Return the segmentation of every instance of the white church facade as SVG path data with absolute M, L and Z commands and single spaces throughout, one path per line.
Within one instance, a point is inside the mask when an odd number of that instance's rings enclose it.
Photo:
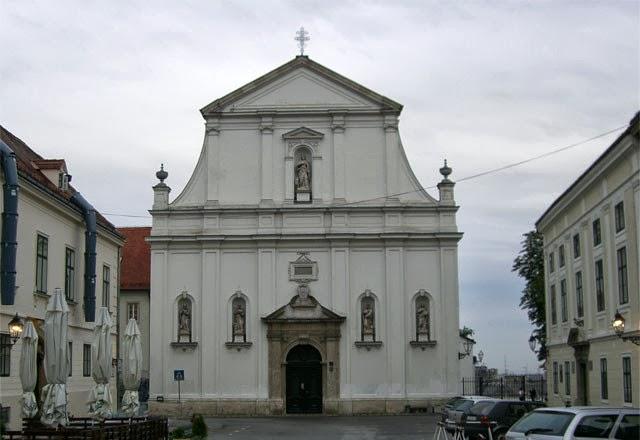
M 160 181 L 154 188 L 153 224 L 149 240 L 151 247 L 150 410 L 155 413 L 258 414 L 324 413 L 329 414 L 396 413 L 410 406 L 429 406 L 457 393 L 459 386 L 458 242 L 463 235 L 457 230 L 453 183 L 447 177 L 452 170 L 445 165 L 437 199 L 426 193 L 414 175 L 403 150 L 398 129 L 401 105 L 352 81 L 301 55 L 200 110 L 206 122 L 203 147 L 195 169 L 185 189 L 170 203 L 165 170 L 158 173 Z M 174 370 L 184 370 L 184 381 L 174 382 Z

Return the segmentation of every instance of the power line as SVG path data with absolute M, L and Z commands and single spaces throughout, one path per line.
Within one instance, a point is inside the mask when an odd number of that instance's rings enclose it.
M 554 155 L 606 136 L 627 127 L 627 125 L 623 125 L 584 140 L 565 146 L 516 162 L 495 168 L 484 171 L 455 180 L 456 183 L 464 182 L 519 166 L 530 162 Z M 333 207 L 347 206 L 379 200 L 383 199 L 392 198 L 413 193 L 437 188 L 437 184 L 433 186 L 424 187 L 404 192 L 351 202 L 347 202 L 333 205 Z M 152 218 L 148 215 L 137 215 L 109 213 L 101 213 L 105 215 L 120 217 L 141 218 Z

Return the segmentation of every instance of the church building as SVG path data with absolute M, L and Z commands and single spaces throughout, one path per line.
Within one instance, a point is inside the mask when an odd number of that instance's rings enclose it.
M 150 412 L 167 414 L 188 413 L 261 415 L 305 413 L 343 414 L 400 413 L 411 407 L 430 407 L 459 392 L 458 243 L 462 236 L 457 227 L 451 168 L 444 164 L 436 198 L 426 192 L 413 173 L 404 152 L 397 126 L 403 106 L 301 55 L 201 109 L 206 126 L 201 154 L 186 188 L 170 202 L 167 170 L 158 171 L 152 210 L 150 306 Z

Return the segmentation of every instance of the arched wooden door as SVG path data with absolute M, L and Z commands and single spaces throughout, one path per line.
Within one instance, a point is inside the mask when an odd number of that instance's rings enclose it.
M 289 351 L 286 360 L 286 410 L 288 414 L 303 413 L 322 413 L 323 408 L 322 403 L 322 375 L 321 356 L 317 349 L 310 345 L 297 345 Z

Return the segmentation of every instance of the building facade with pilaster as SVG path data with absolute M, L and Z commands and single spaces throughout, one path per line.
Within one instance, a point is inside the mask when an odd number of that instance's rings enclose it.
M 640 213 L 640 154 L 639 139 L 640 121 L 637 113 L 625 131 L 604 152 L 547 210 L 536 224 L 544 239 L 547 341 L 548 355 L 546 362 L 549 405 L 640 406 L 640 381 L 638 366 L 640 362 L 640 245 L 638 237 Z M 624 320 L 625 328 L 621 335 L 617 335 L 612 323 L 618 314 Z
M 194 171 L 184 190 L 170 202 L 167 169 L 157 173 L 160 183 L 154 186 L 153 224 L 149 240 L 151 247 L 150 411 L 172 415 L 186 404 L 192 411 L 206 414 L 399 413 L 409 406 L 429 406 L 459 392 L 458 243 L 462 236 L 456 225 L 456 207 L 449 166 L 442 166 L 438 199 L 427 193 L 414 175 L 404 153 L 398 129 L 401 105 L 301 55 L 201 109 L 205 123 L 204 142 Z M 179 383 L 183 406 L 178 405 L 178 382 L 173 379 L 182 371 L 185 379 Z

